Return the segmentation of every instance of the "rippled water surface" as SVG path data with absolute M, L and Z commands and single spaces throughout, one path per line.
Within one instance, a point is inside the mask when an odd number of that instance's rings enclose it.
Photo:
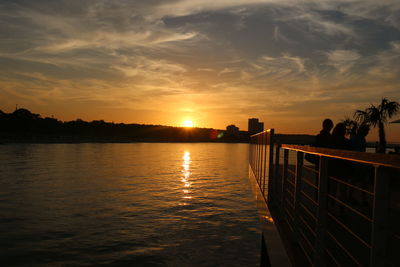
M 260 233 L 255 204 L 249 187 L 247 162 L 248 148 L 246 144 L 173 144 L 139 143 L 135 144 L 21 144 L 0 146 L 0 259 L 3 266 L 18 265 L 97 265 L 160 266 L 256 266 L 259 262 Z

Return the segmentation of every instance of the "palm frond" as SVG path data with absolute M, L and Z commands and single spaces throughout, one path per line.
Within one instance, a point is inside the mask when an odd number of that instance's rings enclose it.
M 367 114 L 367 118 L 369 123 L 373 126 L 376 127 L 382 120 L 381 112 L 380 111 L 379 107 L 374 106 L 376 105 L 371 104 L 371 106 L 365 110 Z
M 398 102 L 394 101 L 391 101 L 386 103 L 384 108 L 385 114 L 388 118 L 390 118 L 398 113 L 400 109 L 400 104 Z
M 362 124 L 368 121 L 368 114 L 366 110 L 356 110 L 353 116 L 353 117 L 358 123 Z

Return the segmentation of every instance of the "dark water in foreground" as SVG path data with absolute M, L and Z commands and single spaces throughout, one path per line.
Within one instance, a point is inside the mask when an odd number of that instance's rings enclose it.
M 48 266 L 75 265 L 180 266 L 255 266 L 259 264 L 259 253 L 260 233 L 255 206 L 248 183 L 247 162 L 248 148 L 246 144 L 140 144 L 34 144 L 4 145 L 0 147 L 0 261 L 2 266 L 29 265 L 44 265 Z

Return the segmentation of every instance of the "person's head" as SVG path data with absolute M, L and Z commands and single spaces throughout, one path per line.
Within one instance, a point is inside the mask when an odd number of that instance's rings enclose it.
M 333 128 L 332 136 L 339 137 L 344 137 L 346 133 L 346 127 L 344 123 L 340 123 L 336 124 L 336 125 L 334 129 Z
M 369 132 L 370 128 L 369 125 L 365 124 L 362 124 L 359 128 L 357 132 L 357 135 L 363 137 L 367 136 Z
M 333 123 L 331 119 L 328 118 L 324 120 L 322 124 L 323 130 L 324 131 L 330 132 L 333 127 Z

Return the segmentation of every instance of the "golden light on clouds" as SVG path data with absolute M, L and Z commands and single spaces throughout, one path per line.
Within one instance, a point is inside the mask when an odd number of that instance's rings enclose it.
M 345 117 L 351 117 L 355 110 L 364 109 L 371 103 L 377 103 L 383 97 L 399 102 L 400 34 L 400 4 L 399 0 L 363 1 L 363 9 L 359 8 L 359 1 L 349 0 L 344 7 L 341 0 L 323 1 L 252 0 L 218 1 L 112 1 L 100 0 L 83 5 L 78 1 L 30 1 L 0 1 L 0 14 L 3 27 L 12 30 L 0 32 L 2 40 L 6 40 L 0 48 L 0 110 L 12 112 L 16 104 L 44 116 L 54 116 L 61 120 L 101 120 L 117 122 L 225 129 L 227 125 L 233 124 L 246 131 L 248 118 L 257 117 L 268 127 L 283 133 L 317 134 L 323 119 L 329 117 L 336 123 Z M 387 132 L 389 142 L 400 141 L 400 125 L 390 125 Z M 375 129 L 370 135 L 372 141 L 377 135 Z

